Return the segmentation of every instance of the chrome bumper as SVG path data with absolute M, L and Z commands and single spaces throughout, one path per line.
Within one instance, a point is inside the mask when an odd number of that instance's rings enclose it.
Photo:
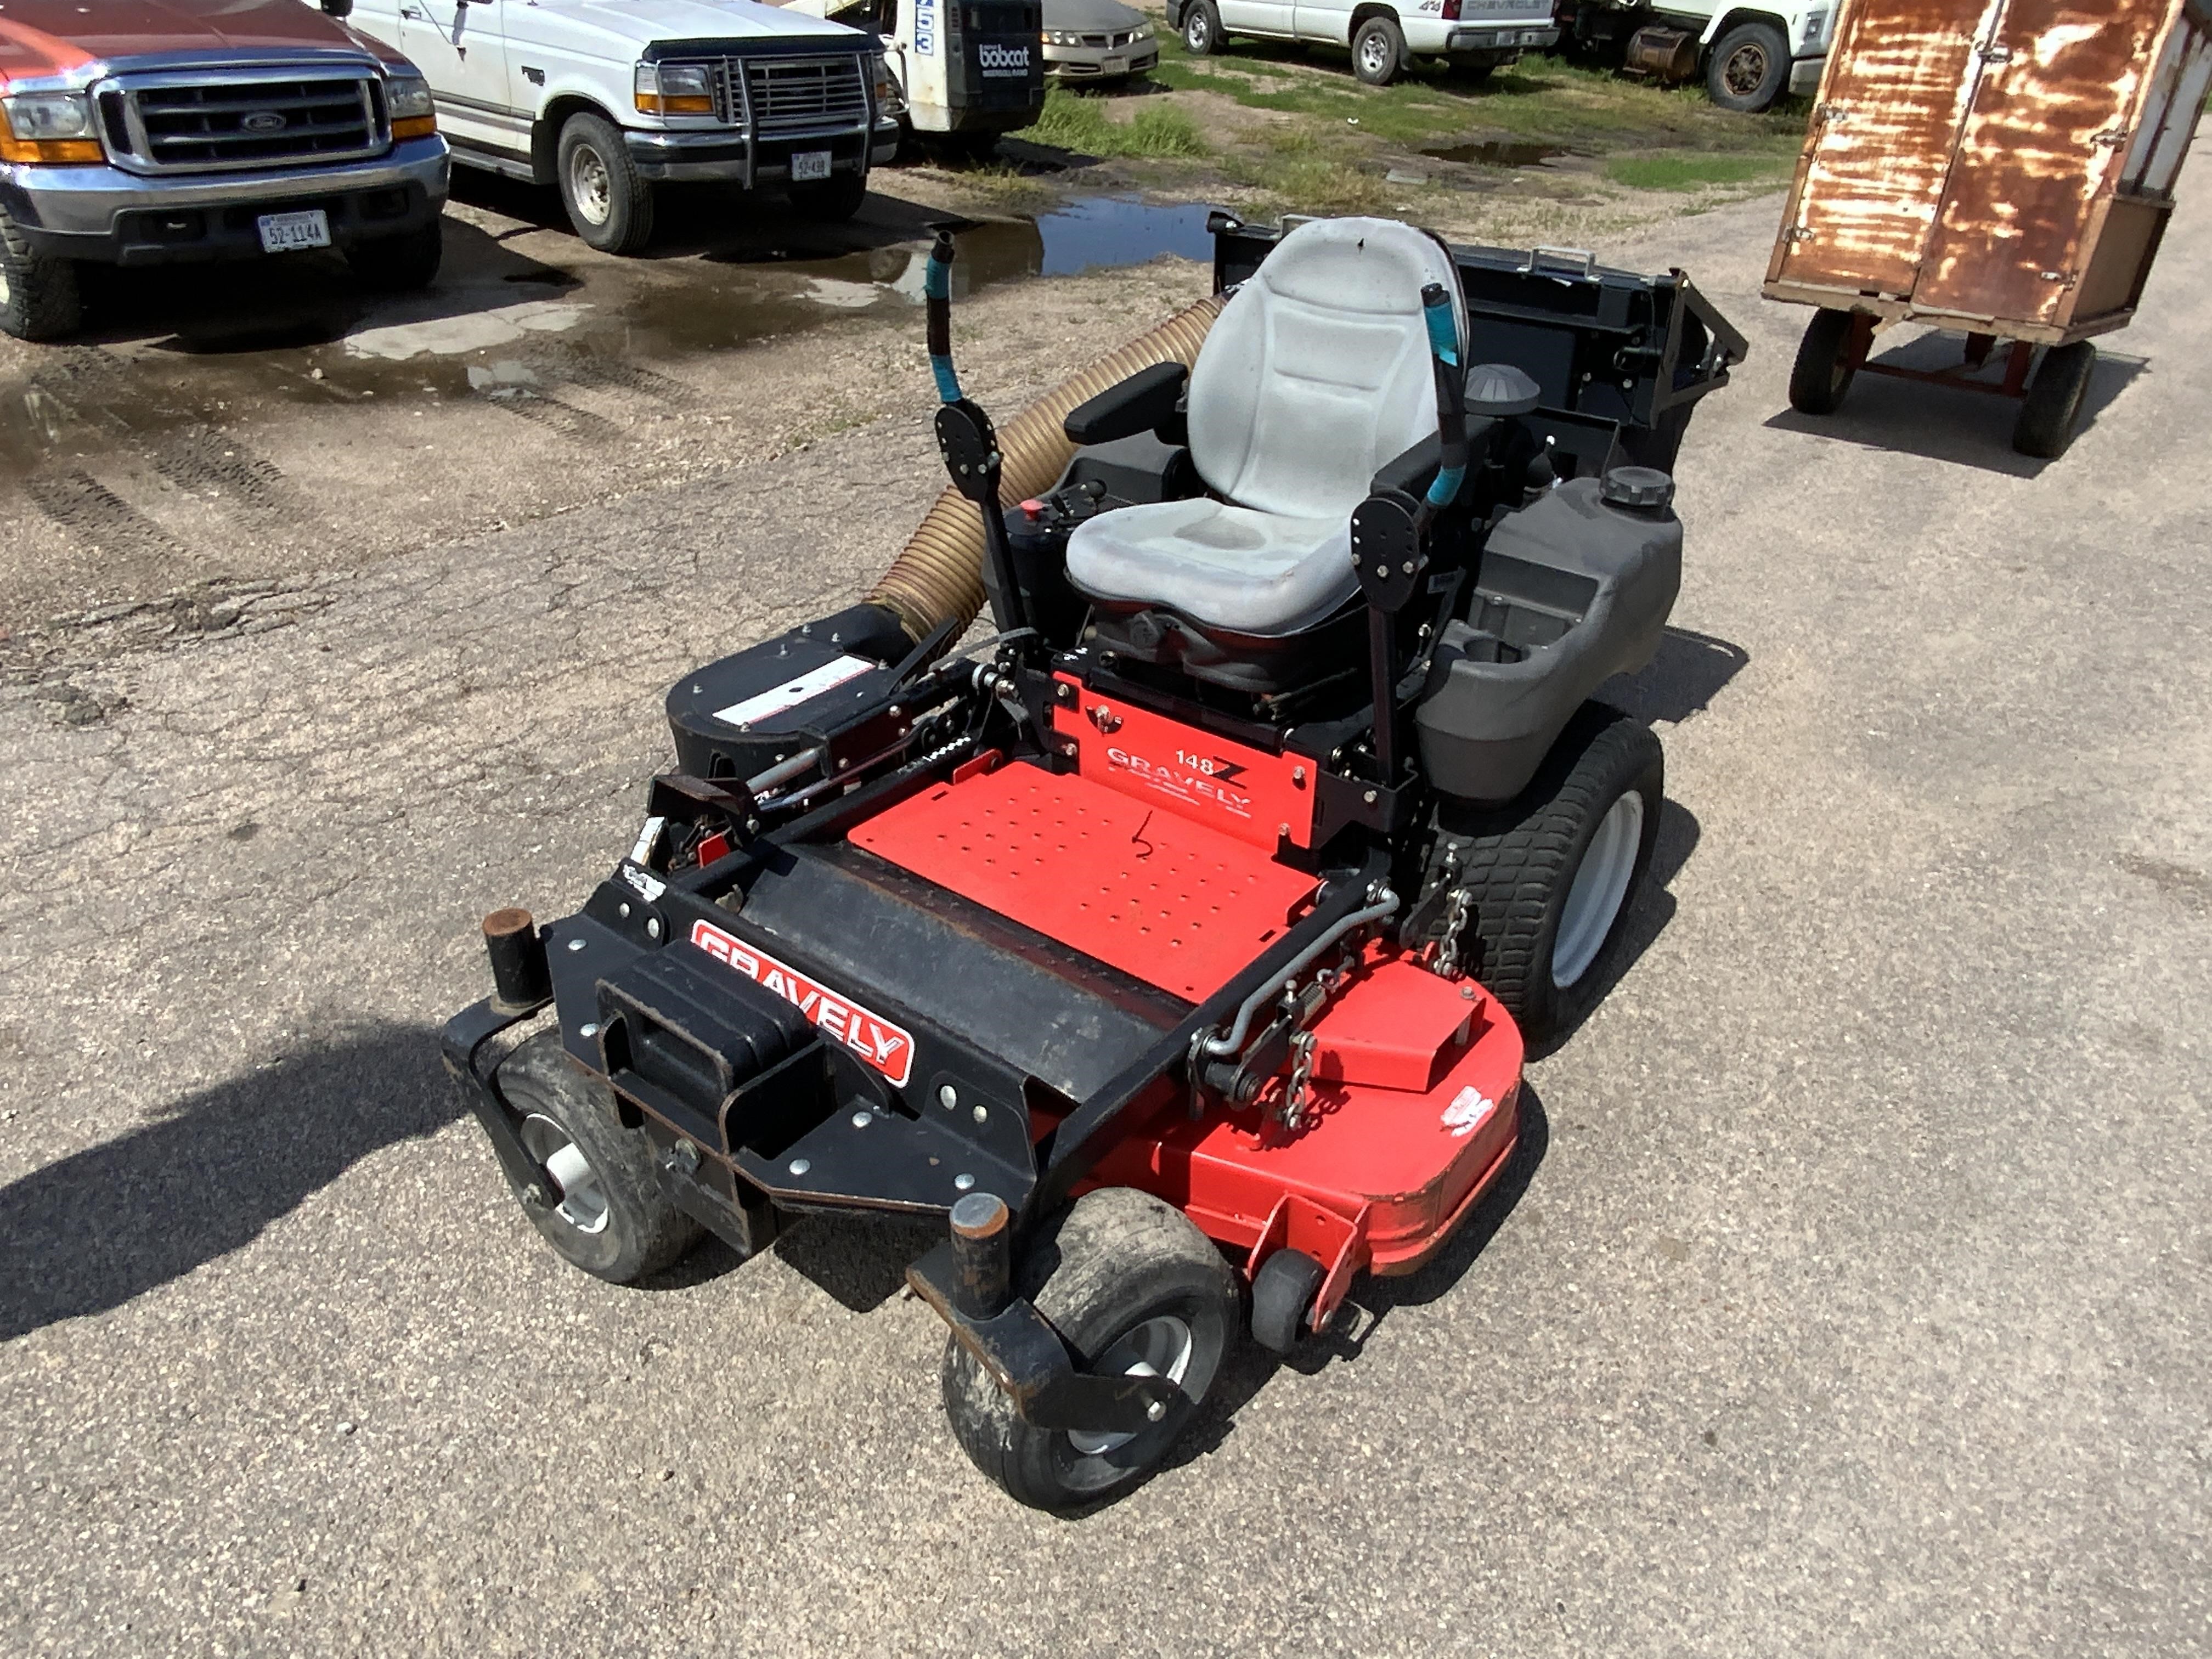
M 899 136 L 896 119 L 878 120 L 864 147 L 858 129 L 849 127 L 820 134 L 780 135 L 755 147 L 740 131 L 683 132 L 628 131 L 625 135 L 629 154 L 641 177 L 651 182 L 734 182 L 750 187 L 757 183 L 781 181 L 788 178 L 788 156 L 793 151 L 828 148 L 833 151 L 832 173 L 852 173 L 888 164 L 895 157 Z
M 1807 96 L 1817 91 L 1825 66 L 1825 55 L 1820 57 L 1797 59 L 1792 63 L 1788 86 L 1790 94 L 1795 96 Z
M 1491 27 L 1455 29 L 1448 35 L 1448 51 L 1534 49 L 1546 50 L 1557 44 L 1559 31 L 1554 27 L 1517 25 L 1507 25 Z
M 222 208 L 414 185 L 439 204 L 448 193 L 450 156 L 443 138 L 434 137 L 399 142 L 385 157 L 350 164 L 221 174 L 141 175 L 107 166 L 0 166 L 0 202 L 24 227 L 57 235 L 106 238 L 114 234 L 119 216 L 134 210 Z

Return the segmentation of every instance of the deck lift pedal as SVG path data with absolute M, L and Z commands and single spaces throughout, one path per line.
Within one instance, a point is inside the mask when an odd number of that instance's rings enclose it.
M 1217 216 L 1218 280 L 1232 293 L 1195 362 L 1145 369 L 1066 416 L 1074 452 L 1060 487 L 1006 522 L 994 426 L 960 390 L 950 349 L 950 234 L 931 253 L 927 322 L 947 471 L 980 515 L 996 632 L 961 647 L 962 616 L 922 626 L 860 605 L 696 670 L 668 695 L 678 765 L 653 783 L 636 844 L 578 913 L 540 928 L 520 909 L 485 920 L 495 991 L 447 1025 L 444 1048 L 526 1214 L 572 1263 L 620 1283 L 665 1268 L 707 1230 L 749 1255 L 810 1211 L 872 1209 L 944 1217 L 947 1231 L 908 1279 L 951 1328 L 942 1382 L 954 1431 L 976 1464 L 1023 1502 L 1061 1510 L 1101 1502 L 1146 1478 L 1189 1423 L 1243 1331 L 1279 1352 L 1333 1321 L 1360 1273 L 1407 1273 L 1433 1256 L 1506 1168 L 1516 1145 L 1523 1040 L 1567 1030 L 1610 981 L 1659 824 L 1662 763 L 1652 733 L 1589 694 L 1653 654 L 1680 575 L 1669 465 L 1691 401 L 1724 381 L 1743 344 L 1681 278 L 1554 270 L 1376 220 L 1310 221 L 1279 234 Z M 1618 406 L 1577 407 L 1600 359 Z

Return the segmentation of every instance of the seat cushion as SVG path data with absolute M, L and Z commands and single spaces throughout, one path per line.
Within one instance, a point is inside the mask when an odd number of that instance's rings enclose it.
M 1191 374 L 1188 408 L 1192 461 L 1212 492 L 1244 506 L 1302 519 L 1347 514 L 1364 499 L 1376 471 L 1437 429 L 1437 405 L 1421 290 L 1425 283 L 1441 283 L 1452 297 L 1459 340 L 1467 337 L 1462 294 L 1449 254 L 1430 236 L 1399 222 L 1355 217 L 1309 222 L 1293 228 L 1232 296 L 1208 333 Z
M 1287 517 L 1202 498 L 1125 507 L 1090 519 L 1076 527 L 1067 544 L 1066 570 L 1074 586 L 1096 602 L 1122 606 L 1161 606 L 1200 626 L 1249 636 L 1279 637 L 1317 625 L 1358 590 L 1351 562 L 1349 514 L 1308 519 Z

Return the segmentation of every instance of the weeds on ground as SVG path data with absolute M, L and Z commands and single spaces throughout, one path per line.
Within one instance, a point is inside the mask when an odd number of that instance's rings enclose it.
M 1127 121 L 1115 119 L 1109 99 L 1073 92 L 1057 85 L 1050 85 L 1038 121 L 1011 136 L 1019 139 L 1100 157 L 1198 158 L 1210 151 L 1188 112 L 1158 100 L 1140 104 Z
M 1211 91 L 1250 107 L 1321 118 L 1373 138 L 1418 149 L 1482 134 L 1510 136 L 1591 152 L 1657 147 L 1763 152 L 1800 137 L 1802 110 L 1789 104 L 1760 117 L 1721 111 L 1696 86 L 1669 89 L 1548 57 L 1533 56 L 1479 82 L 1448 68 L 1422 66 L 1384 88 L 1365 87 L 1352 75 L 1347 53 L 1325 47 L 1301 51 L 1269 43 L 1238 41 L 1222 54 L 1192 59 L 1173 37 L 1162 37 L 1163 58 L 1152 78 L 1170 88 Z

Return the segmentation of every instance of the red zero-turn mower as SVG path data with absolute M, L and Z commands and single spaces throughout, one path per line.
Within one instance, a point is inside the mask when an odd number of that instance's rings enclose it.
M 668 695 L 678 767 L 654 781 L 636 844 L 579 913 L 540 930 L 519 909 L 486 919 L 496 993 L 448 1024 L 445 1048 L 528 1216 L 569 1261 L 617 1283 L 663 1269 L 707 1229 L 749 1254 L 805 1212 L 876 1208 L 946 1217 L 947 1237 L 909 1268 L 909 1283 L 949 1323 L 943 1398 L 975 1463 L 1023 1503 L 1062 1510 L 1112 1497 L 1158 1466 L 1204 1401 L 1242 1331 L 1278 1353 L 1330 1323 L 1360 1273 L 1407 1273 L 1434 1255 L 1506 1166 L 1516 1144 L 1522 1045 L 1569 1028 L 1602 988 L 1659 828 L 1662 757 L 1653 733 L 1589 694 L 1652 656 L 1678 588 L 1681 535 L 1668 471 L 1689 413 L 1745 348 L 1680 273 L 1645 279 L 1553 254 L 1457 248 L 1387 220 L 1310 220 L 1281 234 L 1215 216 L 1217 312 L 1192 364 L 1154 362 L 1068 411 L 1058 484 L 1006 516 L 1000 436 L 957 387 L 949 350 L 950 234 L 933 252 L 927 294 L 940 446 L 978 544 L 998 631 L 951 650 L 973 617 L 861 605 L 696 671 Z M 496 1039 L 550 1003 L 556 1019 L 514 1047 Z

